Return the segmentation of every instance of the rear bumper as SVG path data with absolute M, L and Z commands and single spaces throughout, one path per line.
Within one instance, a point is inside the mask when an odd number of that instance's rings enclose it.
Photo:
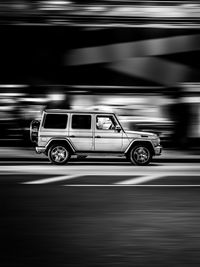
M 37 154 L 38 153 L 39 154 L 44 153 L 46 148 L 44 147 L 36 147 L 35 149 Z
M 162 151 L 162 146 L 156 146 L 155 148 L 154 146 L 155 155 L 161 155 Z

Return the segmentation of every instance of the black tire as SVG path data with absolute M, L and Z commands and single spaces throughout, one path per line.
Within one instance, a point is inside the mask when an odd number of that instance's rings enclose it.
M 66 145 L 60 144 L 53 144 L 48 151 L 48 157 L 51 162 L 52 163 L 58 165 L 62 165 L 66 164 L 69 160 L 71 156 L 71 155 L 70 151 Z
M 38 133 L 40 125 L 40 121 L 36 120 L 32 120 L 34 121 L 31 121 L 30 126 L 30 138 L 31 142 L 36 143 L 37 143 L 38 139 Z
M 140 145 L 138 145 L 132 148 L 129 154 L 129 160 L 130 160 L 132 164 L 142 166 L 148 165 L 152 159 L 152 154 L 150 149 L 146 146 L 142 144 Z

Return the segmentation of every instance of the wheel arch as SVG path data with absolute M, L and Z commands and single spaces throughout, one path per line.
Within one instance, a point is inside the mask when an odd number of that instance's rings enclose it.
M 73 154 L 74 154 L 75 150 L 73 146 L 69 140 L 67 139 L 51 139 L 46 146 L 45 152 L 48 153 L 48 151 L 50 148 L 51 147 L 55 144 L 60 144 L 64 145 L 68 148 L 69 148 L 70 153 Z
M 134 140 L 134 142 L 133 140 L 127 149 L 126 148 L 125 155 L 129 155 L 130 152 L 132 148 L 139 145 L 143 145 L 147 147 L 147 149 L 148 147 L 153 157 L 155 154 L 154 148 L 151 142 L 152 141 L 142 140 Z

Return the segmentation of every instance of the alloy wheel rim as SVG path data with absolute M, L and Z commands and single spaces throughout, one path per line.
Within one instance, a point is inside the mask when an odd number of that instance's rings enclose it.
M 150 154 L 148 150 L 149 149 L 147 149 L 144 147 L 139 147 L 135 149 L 133 153 L 133 157 L 136 162 L 141 163 L 145 163 L 149 160 Z
M 60 163 L 64 161 L 65 161 L 68 156 L 68 152 L 67 151 L 64 147 L 60 146 L 55 146 L 57 147 L 54 147 L 51 153 L 51 156 L 54 161 L 58 163 Z

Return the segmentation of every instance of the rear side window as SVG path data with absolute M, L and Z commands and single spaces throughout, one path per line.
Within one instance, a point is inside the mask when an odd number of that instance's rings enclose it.
M 72 129 L 91 129 L 91 116 L 89 115 L 72 115 Z
M 56 129 L 65 129 L 67 125 L 68 117 L 68 115 L 66 114 L 46 114 L 44 123 L 43 127 L 45 128 Z

